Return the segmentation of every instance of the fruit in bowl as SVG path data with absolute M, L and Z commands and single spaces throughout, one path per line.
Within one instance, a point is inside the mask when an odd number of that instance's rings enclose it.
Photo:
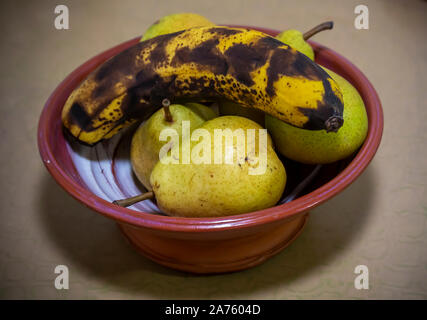
M 185 99 L 227 99 L 246 107 L 261 110 L 296 127 L 314 130 L 337 131 L 342 125 L 343 103 L 342 94 L 337 84 L 326 72 L 310 59 L 289 46 L 259 31 L 238 28 L 220 27 L 201 27 L 156 37 L 139 43 L 111 58 L 88 76 L 73 92 L 65 103 L 62 115 L 63 123 L 72 135 L 82 142 L 92 145 L 104 139 L 110 138 L 122 129 L 148 116 L 156 109 L 160 108 L 163 100 L 168 98 L 172 103 Z
M 188 217 L 211 217 L 232 215 L 265 209 L 275 205 L 282 195 L 286 181 L 286 174 L 284 166 L 276 154 L 266 132 L 262 140 L 262 134 L 254 134 L 253 141 L 249 141 L 250 130 L 254 132 L 262 128 L 254 122 L 243 117 L 233 116 L 221 116 L 206 122 L 200 127 L 205 138 L 211 136 L 210 143 L 201 145 L 206 149 L 199 149 L 204 155 L 198 159 L 191 159 L 191 163 L 183 164 L 183 158 L 185 153 L 198 156 L 198 149 L 199 143 L 193 141 L 186 146 L 182 144 L 172 148 L 171 153 L 176 149 L 181 161 L 175 164 L 169 162 L 159 161 L 154 167 L 150 180 L 158 205 L 162 211 L 170 215 Z M 242 133 L 235 139 L 231 136 L 232 143 L 227 146 L 227 136 L 222 134 L 215 140 L 216 134 L 222 128 Z M 219 163 L 213 160 L 216 155 L 220 155 Z
M 87 77 L 83 83 L 71 94 L 64 107 L 62 116 L 64 125 L 76 138 L 85 143 L 92 144 L 111 137 L 129 124 L 148 116 L 165 101 L 178 102 L 187 99 L 200 99 L 220 101 L 227 100 L 245 107 L 261 110 L 294 126 L 312 130 L 336 131 L 342 126 L 343 100 L 341 91 L 337 84 L 326 72 L 310 59 L 293 48 L 263 33 L 252 30 L 216 26 L 193 28 L 159 36 L 143 41 L 112 58 Z M 144 185 L 149 189 L 148 174 L 138 174 L 145 167 L 149 173 L 155 161 L 146 157 L 141 161 L 132 161 L 134 170 Z M 206 198 L 212 215 L 231 215 L 246 212 L 236 207 L 236 210 L 217 210 Z M 264 192 L 258 199 L 265 199 L 274 194 L 265 188 Z M 243 179 L 237 179 L 238 190 L 244 190 Z M 151 157 L 157 157 L 157 148 L 151 148 Z M 210 216 L 207 212 L 200 208 L 200 216 Z M 263 208 L 263 205 L 250 205 L 246 208 Z M 190 206 L 191 202 L 184 202 L 183 206 Z M 215 195 L 210 194 L 208 199 L 215 199 Z M 168 212 L 180 212 L 169 208 Z M 158 133 L 153 140 L 159 140 Z
M 211 109 L 200 104 L 193 103 L 188 106 L 180 105 L 171 105 L 165 108 L 159 110 L 152 115 L 146 122 L 142 123 L 133 135 L 131 148 L 130 157 L 135 174 L 147 190 L 151 190 L 150 177 L 152 171 L 159 159 L 159 153 L 166 142 L 159 139 L 162 131 L 171 130 L 175 130 L 178 134 L 182 132 L 182 126 L 185 121 L 189 124 L 189 132 L 202 125 L 205 121 L 216 117 L 215 112 Z
M 169 35 L 152 38 L 149 46 L 135 39 L 103 53 L 79 68 L 58 87 L 47 103 L 39 122 L 39 146 L 44 163 L 56 180 L 74 197 L 99 212 L 116 220 L 127 237 L 143 254 L 160 263 L 177 269 L 201 273 L 223 272 L 243 269 L 258 264 L 281 250 L 298 235 L 305 222 L 309 210 L 334 196 L 356 179 L 373 157 L 380 141 L 382 129 L 382 115 L 378 97 L 367 79 L 349 62 L 329 49 L 318 50 L 319 46 L 313 43 L 316 63 L 265 33 L 275 36 L 277 32 L 264 29 L 254 33 L 246 28 L 196 28 Z M 87 170 L 79 170 L 69 146 L 71 140 L 63 136 L 62 123 L 67 127 L 67 133 L 87 144 L 94 144 L 105 139 L 94 147 L 83 147 L 87 150 L 107 148 L 106 154 L 117 154 L 109 149 L 120 137 L 123 128 L 142 119 L 146 119 L 161 106 L 165 98 L 176 104 L 182 98 L 209 103 L 218 98 L 223 98 L 245 107 L 251 107 L 270 114 L 294 126 L 305 127 L 304 131 L 316 129 L 340 132 L 342 125 L 342 91 L 327 73 L 315 63 L 321 64 L 345 76 L 359 91 L 365 103 L 369 122 L 367 138 L 359 151 L 340 168 L 330 165 L 331 172 L 322 171 L 302 195 L 288 204 L 278 205 L 254 212 L 241 213 L 225 217 L 203 218 L 172 217 L 137 211 L 111 204 L 114 198 L 97 196 L 85 178 Z M 253 41 L 247 42 L 249 49 L 256 39 L 264 44 L 259 49 L 270 57 L 287 53 L 290 58 L 281 62 L 303 61 L 304 69 L 295 70 L 281 65 L 273 78 L 265 77 L 270 83 L 270 92 L 275 96 L 269 98 L 266 85 L 262 85 L 263 75 L 267 76 L 268 68 L 252 55 L 251 72 L 240 72 L 239 58 L 227 66 L 227 75 L 205 66 L 234 51 L 236 58 L 254 53 L 246 48 L 242 52 L 233 48 L 231 38 L 246 40 L 250 36 Z M 169 63 L 179 50 L 168 42 L 182 40 L 185 35 L 194 35 L 191 48 L 210 40 L 218 45 L 205 47 L 194 55 L 194 50 L 184 49 L 175 60 L 181 62 L 173 66 L 168 64 L 160 65 L 159 54 L 167 52 Z M 301 179 L 299 167 L 280 157 L 285 162 L 287 177 L 285 195 L 291 191 Z M 132 59 L 145 62 L 146 70 L 135 64 L 121 63 Z M 216 57 L 202 63 L 200 58 L 212 54 Z M 316 114 L 318 104 L 325 105 L 320 116 Z M 306 101 L 308 105 L 302 113 L 298 105 Z M 147 46 L 158 51 L 153 55 L 148 54 Z M 250 92 L 250 79 L 258 93 Z M 185 62 L 187 58 L 196 56 L 195 61 Z M 198 76 L 208 81 L 196 81 Z M 291 87 L 282 87 L 288 81 Z M 233 91 L 233 84 L 240 88 Z M 117 66 L 124 67 L 118 73 Z M 315 95 L 322 89 L 323 95 Z M 216 52 L 214 47 L 223 49 Z M 322 80 L 307 79 L 315 77 Z
M 314 131 L 302 130 L 291 126 L 282 121 L 268 115 L 265 118 L 267 128 L 274 138 L 277 148 L 285 157 L 302 163 L 311 164 L 322 164 L 335 162 L 346 158 L 356 151 L 362 144 L 366 137 L 368 129 L 368 120 L 364 103 L 356 89 L 346 80 L 332 71 L 325 69 L 335 80 L 338 84 L 343 92 L 344 106 L 344 113 L 343 115 L 344 123 L 341 129 L 336 133 L 332 135 L 321 131 Z
M 141 41 L 149 40 L 149 39 L 165 34 L 176 32 L 187 29 L 195 27 L 205 27 L 214 26 L 214 24 L 206 18 L 200 15 L 193 13 L 177 13 L 175 14 L 171 14 L 163 17 L 154 23 L 146 30 L 141 38 Z

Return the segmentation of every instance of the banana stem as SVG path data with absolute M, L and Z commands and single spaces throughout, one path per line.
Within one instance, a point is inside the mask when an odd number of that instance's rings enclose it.
M 136 196 L 124 199 L 118 200 L 113 201 L 112 203 L 118 205 L 122 207 L 127 207 L 132 205 L 138 202 L 145 200 L 154 198 L 154 193 L 151 191 Z
M 303 35 L 304 40 L 308 40 L 310 38 L 314 35 L 322 31 L 332 29 L 334 24 L 333 21 L 328 21 L 323 23 L 322 23 L 311 29 L 305 33 Z
M 163 99 L 162 103 L 164 111 L 165 119 L 168 122 L 173 122 L 173 118 L 169 108 L 170 104 L 170 100 L 168 99 Z

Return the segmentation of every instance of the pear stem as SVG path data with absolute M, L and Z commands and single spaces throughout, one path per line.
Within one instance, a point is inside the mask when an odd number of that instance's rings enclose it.
M 164 111 L 165 119 L 168 122 L 173 122 L 173 118 L 169 108 L 170 104 L 170 100 L 168 99 L 163 99 L 162 103 Z
M 307 186 L 314 178 L 318 173 L 322 167 L 322 165 L 318 164 L 313 170 L 304 180 L 300 182 L 292 192 L 282 200 L 278 203 L 281 204 L 287 203 L 295 199 L 301 191 L 305 189 Z
M 311 29 L 305 33 L 303 35 L 304 40 L 308 40 L 310 38 L 314 35 L 322 31 L 332 29 L 334 24 L 333 21 L 328 21 L 323 23 L 322 23 Z
M 136 196 L 124 199 L 118 200 L 113 201 L 112 203 L 118 205 L 122 207 L 127 207 L 132 205 L 138 202 L 145 200 L 154 198 L 154 193 L 151 191 Z

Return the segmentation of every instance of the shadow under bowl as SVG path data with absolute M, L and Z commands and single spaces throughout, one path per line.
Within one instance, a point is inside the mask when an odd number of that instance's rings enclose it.
M 367 137 L 363 145 L 353 157 L 324 167 L 303 195 L 291 202 L 255 212 L 232 216 L 213 218 L 189 218 L 171 217 L 119 207 L 95 194 L 85 181 L 84 172 L 77 170 L 64 133 L 61 118 L 61 111 L 66 100 L 70 94 L 86 77 L 92 71 L 106 60 L 138 42 L 141 37 L 136 37 L 97 55 L 77 68 L 56 88 L 47 101 L 40 117 L 38 131 L 38 144 L 41 157 L 46 167 L 55 180 L 73 197 L 95 211 L 115 220 L 127 238 L 145 256 L 163 265 L 180 270 L 197 273 L 218 273 L 242 270 L 261 263 L 284 248 L 298 236 L 307 220 L 309 211 L 335 196 L 351 184 L 366 168 L 374 156 L 380 144 L 383 127 L 383 115 L 380 100 L 373 86 L 360 70 L 345 58 L 332 50 L 311 41 L 316 57 L 316 62 L 343 76 L 357 89 L 363 98 L 368 116 L 369 126 Z M 297 183 L 295 176 L 307 175 L 311 167 L 285 160 L 285 165 L 289 174 L 287 189 Z M 275 30 L 253 27 L 249 27 L 274 36 L 279 33 Z

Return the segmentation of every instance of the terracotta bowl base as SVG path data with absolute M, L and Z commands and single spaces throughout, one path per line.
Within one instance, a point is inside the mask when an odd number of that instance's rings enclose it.
M 277 225 L 261 233 L 251 234 L 236 238 L 218 240 L 218 237 L 201 241 L 195 240 L 190 237 L 186 239 L 166 238 L 164 236 L 153 233 L 142 232 L 139 228 L 126 224 L 118 223 L 119 228 L 131 244 L 144 256 L 164 266 L 178 270 L 192 273 L 207 274 L 231 272 L 246 269 L 260 264 L 285 248 L 300 235 L 308 219 L 308 212 Z

